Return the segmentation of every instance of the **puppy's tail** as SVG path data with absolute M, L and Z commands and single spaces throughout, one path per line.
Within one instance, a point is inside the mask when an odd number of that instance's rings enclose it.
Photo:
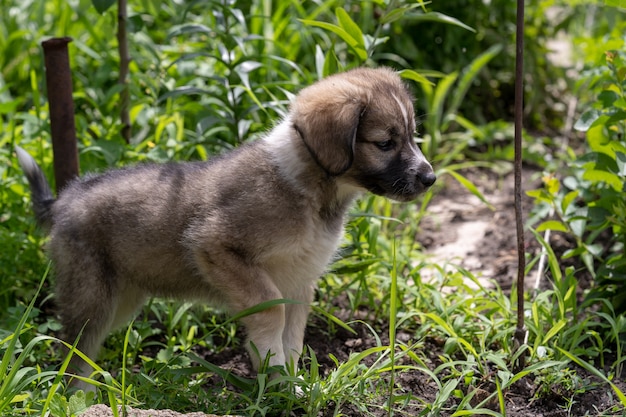
M 31 155 L 17 145 L 15 148 L 18 160 L 28 180 L 31 191 L 31 198 L 36 219 L 39 226 L 48 231 L 52 225 L 52 216 L 51 209 L 55 200 L 49 184 L 43 172 Z

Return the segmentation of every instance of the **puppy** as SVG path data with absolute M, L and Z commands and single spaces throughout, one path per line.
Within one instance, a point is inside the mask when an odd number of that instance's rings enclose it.
M 71 343 L 81 334 L 78 348 L 91 358 L 95 357 L 103 340 L 112 329 L 126 323 L 149 296 L 168 297 L 210 303 L 236 313 L 270 300 L 287 299 L 299 302 L 280 304 L 243 318 L 249 340 L 247 344 L 255 369 L 268 354 L 270 366 L 296 363 L 303 348 L 303 336 L 316 281 L 325 270 L 342 239 L 345 215 L 355 198 L 366 191 L 402 202 L 410 201 L 436 181 L 434 171 L 414 142 L 415 123 L 412 97 L 398 75 L 388 68 L 372 69 L 360 68 L 326 78 L 302 90 L 293 102 L 288 115 L 263 138 L 207 162 L 136 166 L 74 181 L 55 199 L 38 164 L 24 150 L 17 148 L 17 156 L 29 182 L 37 221 L 50 231 L 49 252 L 56 274 L 56 299 L 66 340 Z M 91 369 L 77 357 L 72 364 L 85 377 Z

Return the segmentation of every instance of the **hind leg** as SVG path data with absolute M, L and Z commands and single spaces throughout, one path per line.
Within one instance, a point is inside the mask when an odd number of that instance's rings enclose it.
M 79 259 L 66 258 L 66 262 L 57 262 L 56 268 L 57 272 L 56 299 L 63 328 L 64 340 L 72 345 L 78 339 L 77 349 L 94 361 L 102 343 L 111 330 L 116 326 L 124 324 L 140 306 L 144 299 L 143 295 L 138 291 L 130 291 L 120 287 L 116 274 L 109 268 L 105 268 L 108 264 L 98 257 L 85 255 Z M 70 363 L 69 371 L 83 377 L 88 377 L 93 370 L 85 361 L 75 354 Z M 80 388 L 92 388 L 87 384 L 77 382 L 73 383 Z
M 144 297 L 135 291 L 127 291 L 117 294 L 102 294 L 102 288 L 96 288 L 88 292 L 83 290 L 80 296 L 80 301 L 65 306 L 61 311 L 62 323 L 64 327 L 66 341 L 73 344 L 78 337 L 77 349 L 93 360 L 96 360 L 98 352 L 107 335 L 113 330 L 127 323 L 133 316 L 144 301 Z M 89 377 L 93 370 L 91 366 L 75 354 L 70 363 L 69 371 L 83 377 Z M 94 390 L 92 385 L 74 380 L 71 384 L 82 390 Z
M 87 275 L 89 271 L 85 271 L 79 275 L 75 274 L 70 277 L 59 275 L 56 290 L 57 303 L 62 326 L 64 339 L 68 344 L 73 344 L 78 340 L 77 349 L 83 353 L 91 359 L 95 359 L 101 344 L 111 328 L 118 301 L 111 290 L 104 285 L 99 280 L 93 279 L 93 275 Z M 75 353 L 70 362 L 69 372 L 88 378 L 93 369 Z M 84 384 L 79 383 L 75 385 L 85 388 Z M 83 278 L 82 283 L 79 278 Z
M 127 288 L 119 293 L 117 298 L 118 298 L 117 306 L 110 330 L 116 330 L 126 325 L 130 320 L 134 318 L 139 310 L 145 302 L 148 296 L 142 291 L 138 289 L 134 289 Z

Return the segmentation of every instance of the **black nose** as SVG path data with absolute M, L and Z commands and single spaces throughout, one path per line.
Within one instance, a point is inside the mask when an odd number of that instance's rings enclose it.
M 430 171 L 430 172 L 418 174 L 419 181 L 426 187 L 430 187 L 431 186 L 435 183 L 436 179 L 436 174 L 435 176 L 434 172 Z

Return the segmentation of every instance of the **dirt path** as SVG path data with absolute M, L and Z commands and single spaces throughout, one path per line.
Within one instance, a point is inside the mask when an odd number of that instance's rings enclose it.
M 418 239 L 432 256 L 434 261 L 441 265 L 452 264 L 460 266 L 473 273 L 484 287 L 493 286 L 494 280 L 503 290 L 508 291 L 516 278 L 517 270 L 517 249 L 514 204 L 514 185 L 512 172 L 502 177 L 482 170 L 466 173 L 482 192 L 485 198 L 492 206 L 491 208 L 451 177 L 441 178 L 445 183 L 444 188 L 436 194 L 428 208 L 428 215 L 422 220 L 420 233 Z M 522 187 L 524 192 L 539 187 L 541 182 L 537 172 L 529 169 L 524 171 L 522 178 Z M 540 250 L 531 234 L 525 233 L 526 251 L 535 254 Z M 532 207 L 532 201 L 524 196 L 523 209 L 526 214 Z M 527 279 L 527 286 L 534 285 L 534 280 Z

